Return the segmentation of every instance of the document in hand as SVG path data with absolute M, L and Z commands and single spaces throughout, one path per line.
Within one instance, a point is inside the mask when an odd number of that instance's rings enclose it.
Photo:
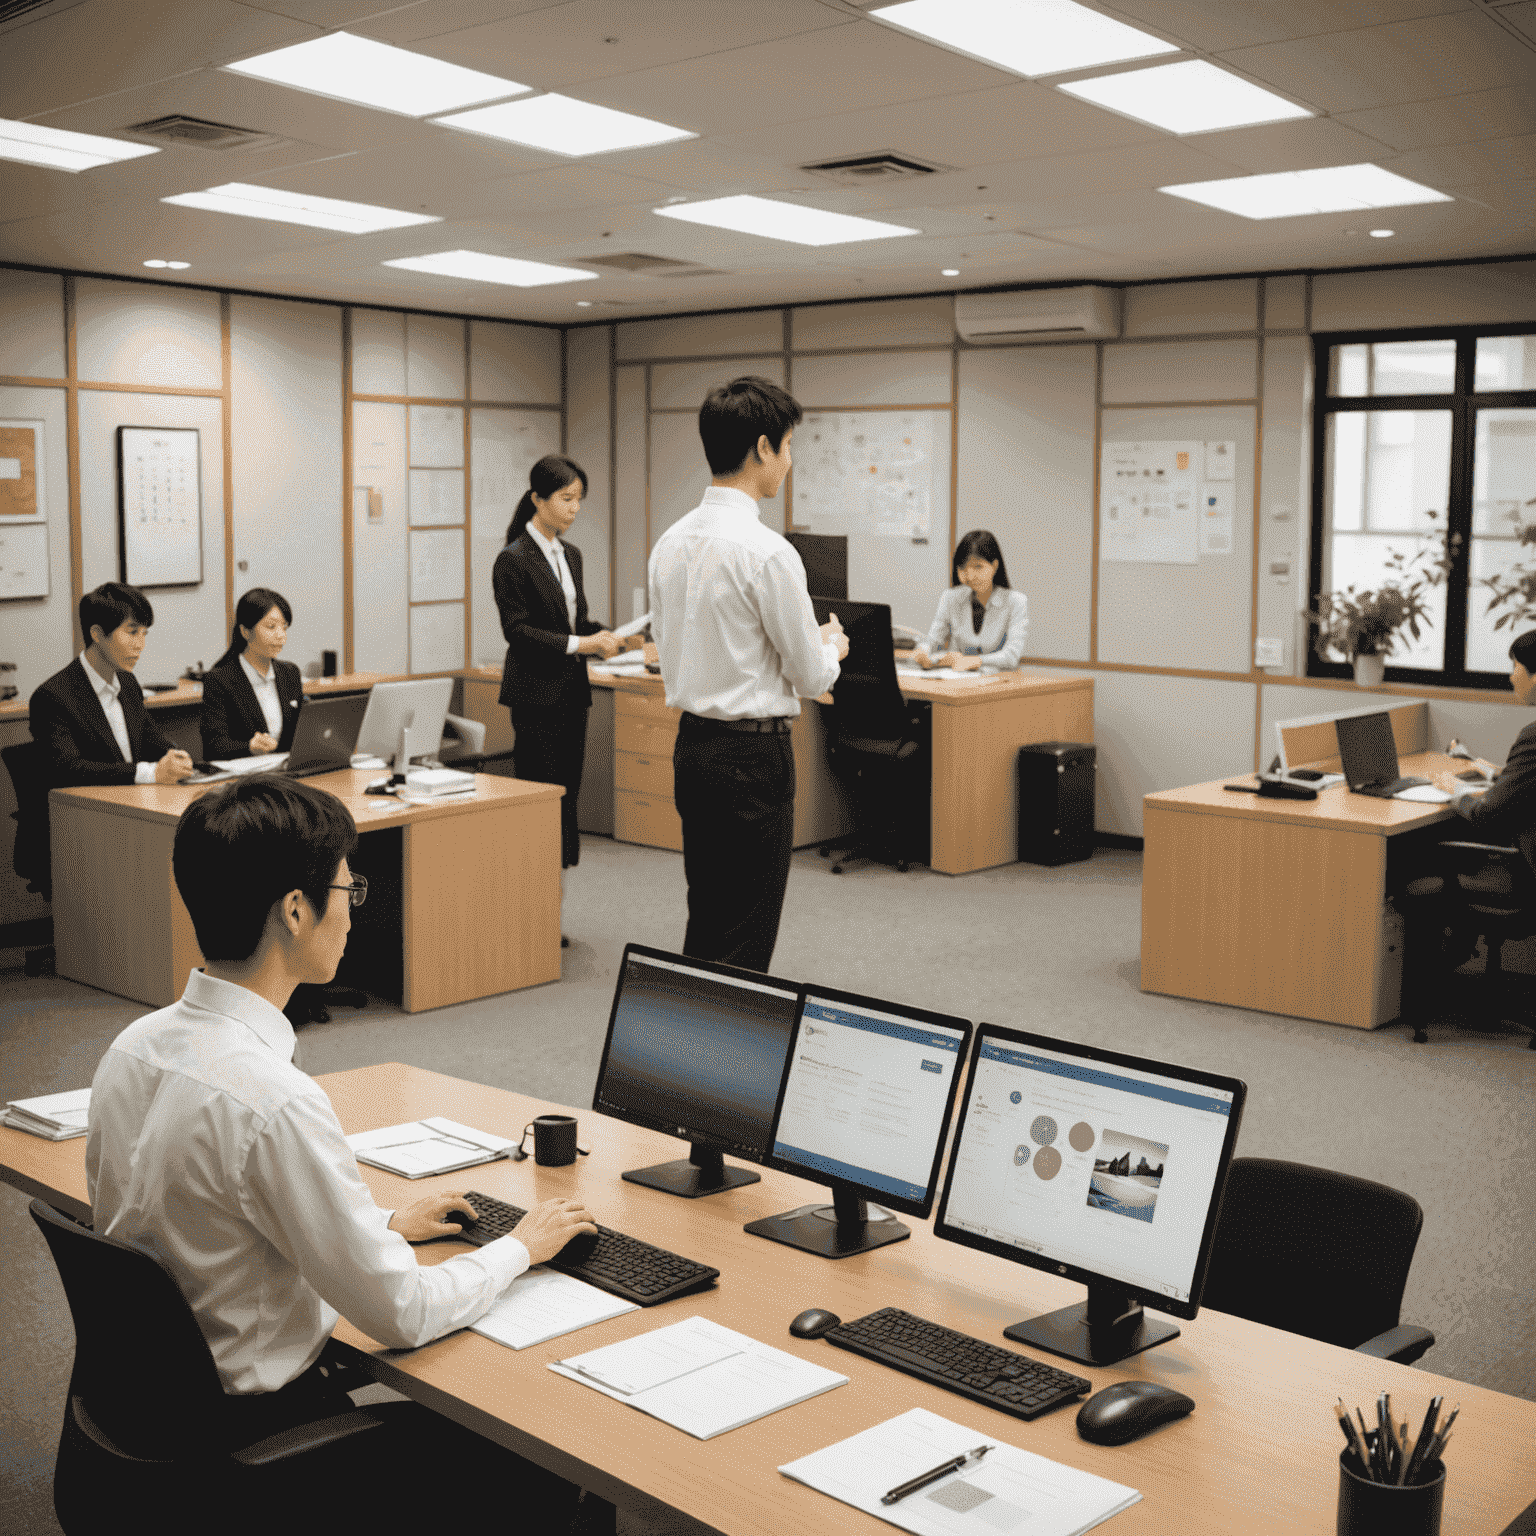
M 847 1383 L 848 1378 L 697 1316 L 588 1353 L 550 1364 L 549 1369 L 639 1409 L 700 1439 L 708 1439 Z
M 486 1314 L 471 1326 L 471 1331 L 513 1348 L 522 1349 L 639 1308 L 635 1304 L 609 1294 L 579 1280 L 539 1266 L 517 1277 Z
M 59 1141 L 85 1135 L 91 1089 L 87 1088 L 14 1101 L 7 1104 L 2 1118 L 7 1126 L 53 1141 Z
M 1141 1499 L 1140 1492 L 1019 1449 L 919 1408 L 912 1410 L 778 1469 L 783 1474 L 919 1536 L 992 1536 L 996 1532 L 1027 1531 L 1028 1536 L 1078 1536 Z M 942 1463 L 989 1442 L 992 1447 L 981 1461 L 936 1481 L 890 1506 L 881 1505 L 882 1495 Z
M 506 1157 L 517 1142 L 472 1129 L 442 1116 L 352 1135 L 345 1138 L 359 1161 L 411 1179 L 439 1175 Z

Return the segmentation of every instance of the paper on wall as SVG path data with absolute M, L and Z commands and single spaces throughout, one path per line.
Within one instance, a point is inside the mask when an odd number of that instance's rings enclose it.
M 1206 483 L 1202 488 L 1200 497 L 1199 548 L 1201 554 L 1230 554 L 1233 548 L 1234 482 L 1228 482 Z

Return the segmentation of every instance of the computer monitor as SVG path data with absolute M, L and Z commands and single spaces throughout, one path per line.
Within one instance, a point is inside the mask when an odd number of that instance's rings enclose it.
M 846 535 L 823 535 L 795 530 L 786 533 L 786 537 L 799 554 L 806 571 L 808 590 L 813 595 L 846 600 L 848 590 L 848 541 Z
M 911 1230 L 884 1211 L 870 1218 L 869 1199 L 918 1217 L 928 1217 L 935 1199 L 943 1147 L 971 1032 L 969 1021 L 909 1006 L 807 985 L 773 1135 L 771 1166 L 832 1187 L 833 1204 L 818 1203 L 747 1224 L 746 1231 L 830 1258 L 842 1258 L 907 1238 Z
M 1175 1337 L 1179 1328 L 1142 1312 L 1143 1303 L 1185 1320 L 1197 1315 L 1226 1176 L 1235 1144 L 1247 1087 L 1235 1078 L 982 1023 L 978 1028 L 935 1231 L 936 1236 L 1087 1284 L 1088 1301 L 1005 1328 L 1006 1337 L 1085 1363 L 1105 1365 Z
M 764 975 L 630 944 L 624 952 L 593 1098 L 593 1110 L 691 1142 L 690 1158 L 622 1173 L 625 1180 L 692 1199 L 760 1181 L 758 1173 L 723 1163 L 727 1153 L 762 1165 L 768 1161 L 773 1123 L 799 1003 L 799 986 Z
M 410 716 L 410 755 L 418 756 L 435 754 L 440 746 L 453 685 L 452 678 L 428 678 L 375 684 L 371 690 L 355 750 L 359 755 L 374 756 L 391 761 L 399 755 L 402 729 Z M 395 763 L 396 770 L 403 773 L 408 764 Z

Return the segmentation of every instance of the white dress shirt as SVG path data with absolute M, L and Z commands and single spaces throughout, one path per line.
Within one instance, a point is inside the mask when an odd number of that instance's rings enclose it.
M 565 555 L 563 546 L 558 539 L 548 539 L 530 522 L 526 527 L 526 531 L 544 553 L 561 587 L 565 600 L 569 625 L 573 632 L 568 642 L 567 655 L 576 654 L 581 638 L 574 633 L 577 609 L 575 585 Z
M 266 724 L 267 733 L 276 739 L 281 737 L 283 724 L 281 702 L 279 698 L 275 666 L 269 660 L 267 673 L 264 678 L 250 662 L 246 654 L 242 652 L 238 659 L 248 681 L 252 688 Z
M 95 692 L 124 761 L 132 762 L 131 746 L 124 713 L 120 700 L 121 684 L 115 673 L 110 683 L 105 680 L 91 663 L 86 652 L 82 652 L 78 660 Z M 134 784 L 141 785 L 154 784 L 156 763 L 152 762 L 136 762 Z
M 829 689 L 840 673 L 836 647 L 821 640 L 800 556 L 786 539 L 761 524 L 757 502 L 739 490 L 713 485 L 705 490 L 702 503 L 665 531 L 652 550 L 648 570 L 651 616 L 669 706 L 709 719 L 795 718 L 800 712 L 799 697 L 818 697 Z
M 1024 652 L 1028 629 L 1027 598 L 1020 592 L 994 584 L 979 633 L 973 627 L 971 588 L 965 586 L 953 587 L 942 593 L 928 636 L 916 647 L 932 658 L 952 649 L 966 655 L 981 654 L 981 671 L 1016 670 Z
M 247 989 L 193 970 L 181 1001 L 138 1020 L 117 1037 L 97 1068 L 92 1087 L 85 1163 L 96 1231 L 147 1245 L 168 1265 L 198 1320 L 227 1393 L 277 1391 L 313 1364 L 341 1314 L 383 1345 L 410 1348 L 477 1320 L 528 1265 L 528 1251 L 513 1235 L 434 1266 L 420 1266 L 406 1238 L 388 1228 L 391 1213 L 375 1205 L 326 1093 L 292 1062 L 296 1037 L 283 1013 Z

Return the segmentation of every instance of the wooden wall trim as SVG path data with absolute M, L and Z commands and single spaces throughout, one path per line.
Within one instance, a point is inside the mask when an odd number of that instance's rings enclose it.
M 220 293 L 220 310 L 222 387 L 220 392 L 223 459 L 224 581 L 225 627 L 232 632 L 234 624 L 236 556 L 235 552 L 232 401 L 232 313 L 231 296 L 227 293 Z
M 1103 399 L 1104 343 L 1095 343 L 1095 400 L 1091 479 L 1091 546 L 1089 655 L 1096 661 L 1098 654 L 1098 623 L 1100 568 L 1100 485 L 1103 433 Z
M 72 614 L 71 622 L 80 650 L 85 647 L 85 638 L 80 635 L 78 613 L 83 594 L 83 543 L 82 496 L 80 480 L 80 439 L 76 286 L 74 276 L 65 276 L 63 285 L 66 361 L 66 442 Z
M 354 669 L 353 477 L 354 472 L 352 383 L 353 361 L 352 336 L 352 306 L 342 308 L 342 367 L 340 404 L 342 419 L 342 499 L 341 516 L 342 538 L 343 636 L 342 672 L 351 673 Z

